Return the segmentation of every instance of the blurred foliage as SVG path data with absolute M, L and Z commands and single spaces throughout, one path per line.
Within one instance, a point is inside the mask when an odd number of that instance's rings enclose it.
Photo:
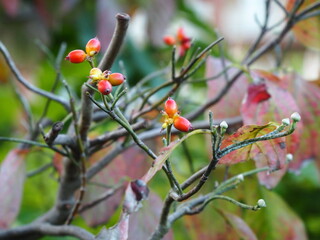
M 56 73 L 45 52 L 36 44 L 36 40 L 51 51 L 52 56 L 56 56 L 62 42 L 67 42 L 67 50 L 83 47 L 88 39 L 97 35 L 98 37 L 107 36 L 102 42 L 107 46 L 112 34 L 114 23 L 113 17 L 116 12 L 126 11 L 132 14 L 133 19 L 142 11 L 146 11 L 146 1 L 95 1 L 78 0 L 42 1 L 26 1 L 20 0 L 17 7 L 12 6 L 9 12 L 10 1 L 2 1 L 3 6 L 0 10 L 0 26 L 1 32 L 0 39 L 7 46 L 23 75 L 30 81 L 41 88 L 50 90 L 56 77 Z M 275 190 L 287 204 L 304 221 L 310 240 L 317 240 L 320 236 L 320 207 L 319 203 L 320 195 L 320 177 L 314 163 L 310 162 L 304 165 L 299 174 L 287 173 Z M 145 28 L 135 34 L 146 36 L 142 45 L 136 40 L 134 34 L 130 34 L 114 67 L 115 71 L 122 70 L 118 60 L 123 62 L 129 84 L 133 86 L 148 74 L 168 66 L 171 60 L 171 49 L 162 45 L 152 45 Z M 29 223 L 49 209 L 55 201 L 58 184 L 58 175 L 51 168 L 42 173 L 29 178 L 25 181 L 23 200 L 20 213 L 14 225 L 17 226 Z M 0 136 L 24 137 L 25 118 L 22 112 L 21 104 L 17 101 L 10 82 L 14 79 L 2 71 L 0 77 L 0 109 L 1 113 L 0 122 Z M 171 155 L 172 163 L 179 181 L 183 181 L 190 172 L 190 168 L 198 169 L 205 163 L 209 161 L 208 150 L 203 136 L 195 136 L 186 142 L 186 147 L 191 156 L 186 155 L 182 145 Z M 194 44 L 202 48 L 218 37 L 212 25 L 203 21 L 186 0 L 172 1 L 176 8 L 174 15 L 166 16 L 171 22 L 180 24 L 183 19 L 187 32 L 189 27 L 197 29 L 197 36 L 194 36 Z M 71 64 L 62 61 L 61 67 L 64 79 L 72 86 L 75 96 L 79 97 L 81 85 L 86 79 L 90 66 L 83 64 Z M 26 158 L 28 173 L 52 161 L 52 151 L 45 151 L 35 150 Z M 205 100 L 206 84 L 200 83 L 193 86 L 199 91 L 180 104 L 184 114 Z M 167 180 L 162 171 L 151 180 L 150 188 L 163 199 L 169 188 L 162 187 Z M 30 101 L 32 111 L 37 121 L 41 115 L 45 104 L 44 98 L 28 92 L 26 96 Z M 190 239 L 184 220 L 178 220 L 174 225 L 174 233 L 175 239 Z M 66 114 L 63 108 L 52 102 L 47 116 L 54 121 L 62 120 Z M 225 171 L 225 167 L 220 166 L 206 187 L 212 189 L 216 180 L 222 181 Z M 15 144 L 0 141 L 0 162 Z M 300 64 L 301 53 L 290 53 L 290 60 L 295 66 Z M 241 163 L 231 168 L 231 173 L 235 174 L 241 170 L 252 167 Z M 150 86 L 156 86 L 162 83 L 167 76 L 160 76 L 151 81 Z M 74 224 L 84 228 L 89 229 L 82 218 L 76 218 Z M 118 221 L 119 209 L 106 225 L 111 226 Z M 256 187 L 256 179 L 250 176 L 243 185 L 247 184 Z M 260 190 L 252 189 L 254 197 L 250 196 L 244 199 L 258 199 Z M 203 77 L 204 67 L 193 77 L 197 79 Z M 57 92 L 61 95 L 67 95 L 60 83 Z M 221 56 L 221 52 L 214 48 L 212 56 Z M 229 56 L 230 52 L 223 48 L 223 56 Z M 89 228 L 92 233 L 98 232 L 99 228 Z M 115 125 L 107 125 L 102 130 L 113 128 Z M 190 91 L 181 91 L 177 94 L 190 94 Z M 211 215 L 207 220 L 210 226 L 213 217 Z M 156 29 L 164 34 L 168 29 Z M 44 237 L 45 240 L 61 238 L 54 237 Z M 4 63 L 0 60 L 0 66 L 3 70 Z M 61 239 L 74 240 L 69 236 Z M 250 212 L 245 219 L 255 214 Z M 254 225 L 251 221 L 247 221 L 249 226 Z M 213 206 L 220 208 L 214 202 Z M 235 206 L 229 206 L 233 211 Z M 109 16 L 111 20 L 104 20 Z M 100 31 L 105 28 L 105 32 Z M 216 214 L 215 210 L 210 209 Z

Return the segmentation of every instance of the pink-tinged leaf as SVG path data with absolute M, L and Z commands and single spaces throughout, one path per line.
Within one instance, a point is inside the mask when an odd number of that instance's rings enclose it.
M 141 201 L 145 199 L 140 197 L 143 195 L 147 198 L 147 195 L 142 194 L 150 191 L 147 189 L 146 183 L 139 179 L 135 181 L 128 184 L 126 188 L 122 211 L 120 219 L 118 223 L 114 226 L 106 230 L 98 235 L 103 235 L 104 239 L 118 240 L 124 240 L 128 239 L 129 223 L 129 219 L 131 214 L 137 211 L 141 208 Z
M 185 229 L 188 239 L 215 240 L 239 240 L 237 239 L 253 240 L 257 239 L 254 234 L 250 229 L 245 222 L 238 219 L 239 223 L 241 221 L 240 226 L 235 226 L 235 220 L 234 214 L 231 222 L 232 217 L 228 218 L 215 209 L 209 205 L 204 211 L 196 215 L 182 217 L 185 224 Z
M 285 164 L 286 154 L 286 149 L 285 138 L 282 137 L 266 141 L 259 141 L 236 150 L 229 153 L 220 159 L 219 163 L 228 165 L 235 164 L 241 161 L 245 161 L 250 159 L 254 159 L 257 167 L 259 168 L 268 166 L 272 169 L 277 171 L 266 172 L 262 172 L 258 174 L 259 179 L 261 184 L 265 185 L 266 187 L 271 188 L 275 186 L 284 174 L 287 168 Z M 265 125 L 260 126 L 256 125 L 246 125 L 237 130 L 237 132 L 231 135 L 223 140 L 221 145 L 221 149 L 224 149 L 226 147 L 239 142 L 268 134 L 276 129 L 278 125 L 274 123 L 270 123 Z
M 143 202 L 143 205 L 141 209 L 130 216 L 129 231 L 129 239 L 134 240 L 149 239 L 156 226 L 158 225 L 160 217 L 163 204 L 159 196 L 151 192 L 147 200 Z M 165 235 L 164 240 L 169 240 L 173 239 L 172 231 L 171 231 Z
M 114 226 L 111 228 L 107 229 L 103 228 L 99 234 L 94 238 L 97 240 L 127 240 L 128 238 L 128 233 L 129 215 L 127 214 L 123 214 L 121 217 L 120 221 Z
M 320 18 L 319 13 L 318 15 L 311 18 L 300 21 L 294 25 L 293 29 L 292 29 L 295 36 L 298 41 L 307 47 L 313 48 L 319 50 L 320 48 Z M 298 12 L 298 14 L 304 9 L 312 4 L 313 4 L 317 1 L 315 0 L 305 0 Z M 289 0 L 286 7 L 288 11 L 291 11 L 294 7 L 295 2 L 296 4 L 296 0 Z
M 90 181 L 101 184 L 105 186 L 113 187 L 121 181 L 128 177 L 132 179 L 138 179 L 148 170 L 151 164 L 146 158 L 146 156 L 139 148 L 131 148 L 120 155 L 94 177 Z M 96 226 L 105 223 L 114 213 L 122 201 L 125 188 L 125 182 L 123 187 L 112 196 L 98 204 L 93 208 L 82 213 L 82 215 L 89 226 Z M 107 188 L 96 184 L 88 184 L 86 188 L 86 193 L 84 199 L 83 204 L 88 204 L 95 200 L 102 195 L 108 190 Z M 90 162 L 94 162 L 99 160 L 109 152 L 110 148 L 100 151 L 90 158 Z
M 18 13 L 20 2 L 20 0 L 10 0 L 12 1 L 5 0 L 1 0 L 1 4 L 3 7 L 3 8 L 8 15 L 12 17 L 15 17 Z
M 215 118 L 223 119 L 228 118 L 236 117 L 240 116 L 240 109 L 242 100 L 247 92 L 248 82 L 246 77 L 242 74 L 237 80 L 232 87 L 224 97 L 216 104 L 209 109 L 213 112 Z M 207 81 L 208 87 L 208 91 L 207 96 L 209 100 L 214 97 L 226 86 L 227 82 L 223 73 L 218 78 L 211 80 Z M 224 68 L 222 60 L 212 57 L 208 57 L 206 64 L 206 68 L 205 77 L 210 78 L 217 75 L 221 73 Z M 229 77 L 233 76 L 237 69 L 231 66 L 230 68 L 231 63 L 225 60 L 225 64 L 230 67 L 226 72 Z
M 290 117 L 293 112 L 301 112 L 294 97 L 292 95 L 284 86 L 284 82 L 274 74 L 260 70 L 255 70 L 251 72 L 251 77 L 255 80 L 255 84 L 253 84 L 249 87 L 248 92 L 243 102 L 241 109 L 244 124 L 264 124 L 271 121 L 281 122 L 282 119 Z M 280 144 L 283 144 L 283 139 L 277 140 L 273 140 L 273 149 L 269 148 L 265 149 L 261 153 L 256 159 L 257 166 L 261 166 L 261 162 L 276 162 L 280 160 L 283 163 L 285 159 L 286 150 L 289 154 L 295 152 L 300 142 L 302 133 L 302 123 L 299 123 L 294 133 L 287 137 L 286 138 L 286 148 L 282 149 Z M 258 174 L 260 182 L 270 188 L 274 186 L 281 178 L 287 169 L 282 167 L 280 171 L 276 173 L 262 173 Z M 277 159 L 272 159 L 275 158 L 274 152 L 276 152 Z M 255 97 L 262 94 L 262 97 Z M 275 143 L 279 140 L 279 144 Z M 269 151 L 264 151 L 269 149 Z
M 221 213 L 226 219 L 229 223 L 234 229 L 237 233 L 240 239 L 249 240 L 257 240 L 257 238 L 255 234 L 252 230 L 243 219 L 234 214 L 230 213 L 220 210 Z
M 10 151 L 2 163 L 0 170 L 0 228 L 8 228 L 15 219 L 19 212 L 23 190 L 24 183 L 25 177 L 25 156 L 28 152 L 28 150 L 15 149 Z
M 250 103 L 247 98 L 244 103 L 241 109 L 242 111 L 243 120 L 244 124 L 264 124 L 268 122 L 273 121 L 281 122 L 281 120 L 285 118 L 289 118 L 293 112 L 301 112 L 301 110 L 297 104 L 297 100 L 286 87 L 286 83 L 277 76 L 272 73 L 261 70 L 253 70 L 251 75 L 255 80 L 261 84 L 265 83 L 268 93 L 272 96 L 268 100 L 262 103 Z M 297 126 L 296 130 L 290 136 L 286 137 L 287 151 L 289 153 L 294 153 L 300 143 L 303 130 L 303 119 Z
M 149 182 L 156 173 L 157 171 L 161 170 L 163 165 L 168 158 L 175 149 L 184 141 L 190 137 L 197 134 L 210 134 L 210 131 L 209 131 L 198 129 L 199 130 L 195 130 L 187 134 L 182 138 L 170 143 L 170 145 L 161 149 L 160 152 L 160 153 L 156 159 L 154 161 L 152 166 L 149 170 L 141 179 L 145 182 Z
M 305 81 L 299 76 L 295 74 L 291 74 L 283 77 L 282 80 L 287 86 L 289 90 L 294 96 L 300 109 L 300 114 L 302 119 L 303 125 L 303 131 L 301 137 L 302 141 L 300 141 L 299 145 L 296 151 L 292 152 L 295 160 L 290 163 L 289 168 L 296 171 L 300 169 L 301 166 L 304 161 L 314 159 L 317 163 L 320 170 L 320 131 L 319 133 L 320 125 L 320 88 L 316 85 L 309 82 Z
M 274 192 L 265 189 L 261 189 L 262 198 L 266 201 L 267 207 L 259 211 L 249 215 L 245 216 L 245 219 L 258 236 L 259 240 L 277 240 L 281 239 L 296 240 L 308 240 L 306 233 L 304 225 L 302 221 L 290 207 L 286 203 L 281 197 Z M 249 188 L 248 191 L 252 191 Z

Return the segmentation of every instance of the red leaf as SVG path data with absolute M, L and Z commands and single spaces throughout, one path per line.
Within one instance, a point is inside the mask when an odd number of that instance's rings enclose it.
M 221 119 L 227 118 L 236 117 L 240 116 L 240 109 L 242 100 L 247 90 L 248 82 L 246 77 L 242 74 L 237 80 L 232 87 L 224 97 L 216 104 L 209 109 L 214 113 L 214 117 Z M 224 66 L 221 59 L 214 58 L 209 56 L 206 62 L 206 70 L 205 77 L 208 78 L 218 75 L 224 68 Z M 213 98 L 215 96 L 224 88 L 227 83 L 223 74 L 216 79 L 207 81 L 208 91 L 207 95 L 209 99 Z M 232 67 L 226 71 L 227 76 L 232 76 L 237 69 Z M 226 66 L 230 66 L 232 64 L 226 61 Z
M 267 91 L 267 88 L 265 84 L 263 83 L 261 84 L 257 84 L 249 85 L 248 89 L 247 104 L 251 104 L 253 103 L 257 104 L 264 101 L 268 100 L 271 96 Z
M 29 150 L 13 149 L 8 154 L 2 163 L 0 170 L 0 228 L 8 228 L 15 219 L 19 212 L 23 190 L 25 175 L 25 156 Z

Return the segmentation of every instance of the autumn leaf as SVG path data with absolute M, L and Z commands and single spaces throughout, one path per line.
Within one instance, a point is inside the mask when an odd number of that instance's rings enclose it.
M 293 26 L 292 30 L 297 40 L 301 43 L 307 47 L 308 47 L 320 50 L 320 18 L 319 13 L 318 15 L 298 22 Z M 298 14 L 304 9 L 312 4 L 316 2 L 316 0 L 305 0 L 303 4 L 301 6 L 298 12 Z M 293 8 L 296 1 L 297 0 L 289 0 L 287 3 L 286 9 L 290 12 Z
M 219 240 L 256 240 L 257 238 L 254 233 L 247 224 L 244 220 L 232 213 L 227 212 L 223 210 L 213 208 L 208 206 L 205 210 L 199 214 L 191 216 L 184 216 L 183 220 L 186 227 L 186 233 L 191 239 L 212 240 L 212 239 Z
M 259 173 L 258 175 L 260 183 L 270 188 L 274 187 L 282 177 L 286 170 L 285 160 L 286 154 L 286 150 L 285 137 L 264 141 L 259 141 L 236 150 L 231 152 L 224 156 L 220 159 L 219 164 L 223 164 L 230 165 L 234 164 L 254 158 L 257 168 L 269 166 L 269 168 L 273 170 L 277 170 L 276 172 L 272 171 Z M 236 132 L 223 140 L 221 146 L 222 152 L 224 148 L 225 148 L 233 144 L 241 142 L 250 139 L 262 136 L 267 134 L 275 130 L 279 125 L 275 123 L 270 123 L 261 126 L 255 125 L 246 125 L 237 130 Z
M 290 169 L 297 171 L 301 166 L 304 161 L 314 159 L 318 166 L 319 171 L 320 169 L 320 135 L 319 131 L 320 127 L 320 88 L 316 85 L 302 79 L 300 75 L 294 74 L 283 76 L 282 81 L 283 83 L 289 90 L 293 95 L 300 109 L 300 113 L 303 123 L 303 128 L 302 135 L 299 137 L 304 140 L 299 142 L 298 148 L 293 152 L 294 160 L 289 164 Z
M 140 178 L 150 167 L 151 163 L 147 161 L 144 153 L 136 147 L 137 148 L 131 148 L 126 151 L 114 159 L 107 167 L 102 170 L 89 181 L 96 184 L 88 184 L 86 188 L 86 193 L 83 201 L 83 205 L 89 204 L 108 191 L 110 186 L 115 186 L 120 183 L 121 180 L 136 179 Z M 123 187 L 117 191 L 112 196 L 98 204 L 94 207 L 86 211 L 81 214 L 89 226 L 96 226 L 105 223 L 114 213 L 121 203 L 125 189 L 125 182 L 123 182 Z M 90 162 L 93 163 L 105 155 L 111 148 L 107 148 L 97 153 L 90 158 Z
M 245 75 L 241 75 L 230 89 L 218 103 L 211 107 L 209 109 L 214 113 L 214 117 L 221 119 L 236 117 L 240 116 L 240 109 L 242 100 L 246 93 L 248 85 L 247 79 Z M 209 57 L 206 61 L 206 68 L 205 77 L 210 78 L 217 75 L 223 71 L 224 67 L 223 60 L 217 58 Z M 208 88 L 207 97 L 210 99 L 217 95 L 225 86 L 227 82 L 223 73 L 218 78 L 207 81 Z M 226 66 L 230 68 L 228 68 L 225 73 L 227 76 L 231 76 L 238 70 L 234 67 L 231 67 L 231 63 L 225 60 L 224 59 Z
M 13 149 L 11 150 L 3 161 L 0 170 L 0 228 L 7 228 L 13 223 L 19 212 L 23 190 L 24 183 L 25 177 L 25 157 L 29 150 Z

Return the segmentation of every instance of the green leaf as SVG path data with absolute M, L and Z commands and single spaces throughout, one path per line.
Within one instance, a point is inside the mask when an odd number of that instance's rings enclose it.
M 252 227 L 256 232 L 260 240 L 276 240 L 280 239 L 301 240 L 306 240 L 307 238 L 304 225 L 300 218 L 296 214 L 276 193 L 263 189 L 262 190 L 262 196 L 265 201 L 267 205 L 267 208 L 260 210 L 257 215 L 252 215 L 248 216 L 247 221 Z

